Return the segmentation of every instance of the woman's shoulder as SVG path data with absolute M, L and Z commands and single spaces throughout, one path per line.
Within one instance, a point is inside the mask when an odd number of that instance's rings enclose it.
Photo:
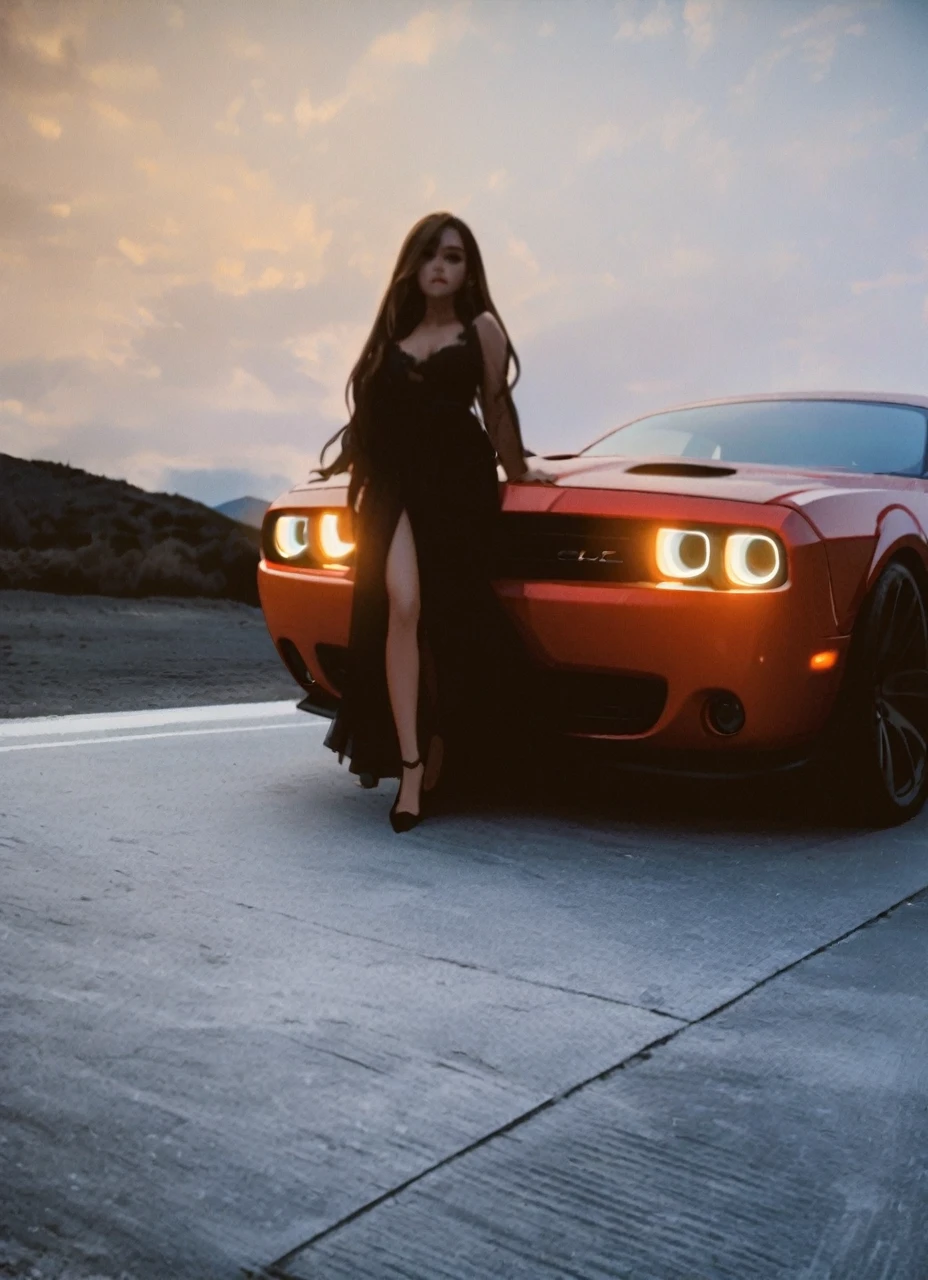
M 479 338 L 481 347 L 486 355 L 501 357 L 508 349 L 508 341 L 505 333 L 500 323 L 492 312 L 488 310 L 476 316 L 472 322 L 473 327 Z
M 472 323 L 477 331 L 488 335 L 505 337 L 502 327 L 493 312 L 485 310 L 474 317 Z

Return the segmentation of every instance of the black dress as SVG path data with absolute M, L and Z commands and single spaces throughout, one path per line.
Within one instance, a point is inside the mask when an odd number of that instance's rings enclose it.
M 349 761 L 351 772 L 379 777 L 400 777 L 400 754 L 386 683 L 385 660 L 388 602 L 385 584 L 386 558 L 400 514 L 406 509 L 414 536 L 420 584 L 420 625 L 419 752 L 425 753 L 432 733 L 440 733 L 446 745 L 445 768 L 483 757 L 485 746 L 498 747 L 521 726 L 528 703 L 528 656 L 490 583 L 501 507 L 494 446 L 472 408 L 483 373 L 479 338 L 472 322 L 457 340 L 418 361 L 392 342 L 372 387 L 372 440 L 369 452 L 369 472 L 355 520 L 355 574 L 346 677 L 341 704 L 324 743 Z

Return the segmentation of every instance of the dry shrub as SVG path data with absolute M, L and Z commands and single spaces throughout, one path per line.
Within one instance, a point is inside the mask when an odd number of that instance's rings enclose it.
M 156 595 L 223 597 L 257 605 L 258 532 L 179 495 L 150 494 L 133 486 L 56 463 L 32 462 L 0 454 L 0 588 L 15 587 L 72 594 L 99 594 L 130 597 Z

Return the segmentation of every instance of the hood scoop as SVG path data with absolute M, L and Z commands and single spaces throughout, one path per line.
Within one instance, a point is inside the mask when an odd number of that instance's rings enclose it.
M 652 476 L 717 478 L 730 476 L 736 474 L 736 468 L 700 463 L 677 462 L 658 462 L 637 464 L 626 469 L 628 474 Z

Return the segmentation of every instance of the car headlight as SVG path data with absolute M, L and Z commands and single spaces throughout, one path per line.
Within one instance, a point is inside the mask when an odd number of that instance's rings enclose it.
M 705 574 L 709 567 L 711 547 L 708 535 L 703 531 L 666 528 L 661 528 L 657 531 L 656 546 L 656 559 L 658 570 L 663 577 L 671 579 L 692 579 Z
M 340 525 L 342 513 L 334 512 L 323 512 L 316 519 L 315 531 L 322 562 L 344 561 L 355 550 L 355 543 L 343 537 Z
M 275 520 L 273 531 L 273 540 L 274 548 L 283 559 L 288 560 L 295 559 L 305 554 L 308 548 L 308 521 L 306 517 L 287 515 L 282 515 Z
M 733 533 L 726 538 L 724 554 L 724 567 L 727 578 L 736 586 L 746 588 L 761 587 L 771 583 L 779 576 L 782 564 L 781 552 L 778 543 L 769 535 L 757 533 Z
M 313 511 L 302 514 L 283 513 L 275 517 L 265 533 L 265 548 L 269 559 L 287 562 L 302 566 L 347 571 L 356 544 L 351 540 L 350 512 L 346 509 L 341 511 Z

